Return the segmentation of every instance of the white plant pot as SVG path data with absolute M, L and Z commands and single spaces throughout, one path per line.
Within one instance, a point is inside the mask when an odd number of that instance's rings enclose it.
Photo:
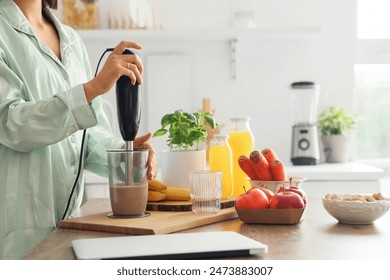
M 322 135 L 321 138 L 323 145 L 326 162 L 331 163 L 343 163 L 348 161 L 349 157 L 349 140 L 350 138 L 343 135 Z
M 161 160 L 161 181 L 170 186 L 181 187 L 189 189 L 189 172 L 196 170 L 206 170 L 206 150 L 199 150 L 195 151 L 191 150 L 181 151 L 177 151 L 163 150 Z

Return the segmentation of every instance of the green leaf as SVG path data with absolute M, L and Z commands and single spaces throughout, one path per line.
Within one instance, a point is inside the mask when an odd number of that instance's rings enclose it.
M 172 116 L 174 115 L 170 114 L 168 114 L 164 116 L 163 117 L 161 121 L 162 128 L 163 127 L 165 127 L 169 125 L 172 121 Z
M 176 118 L 177 120 L 181 118 L 180 117 L 183 115 L 183 111 L 181 110 L 176 110 L 174 113 L 175 120 Z
M 215 129 L 216 127 L 217 126 L 215 121 L 214 118 L 211 117 L 206 115 L 205 118 L 207 122 L 212 129 Z
M 167 132 L 167 130 L 165 129 L 161 129 L 157 130 L 155 133 L 154 131 L 153 137 L 161 136 L 166 134 Z
M 180 124 L 179 127 L 179 129 L 182 134 L 186 136 L 190 134 L 190 130 L 187 125 L 183 124 Z

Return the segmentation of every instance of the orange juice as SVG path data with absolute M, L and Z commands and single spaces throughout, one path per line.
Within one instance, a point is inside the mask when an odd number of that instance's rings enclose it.
M 222 170 L 222 192 L 221 199 L 227 199 L 233 196 L 233 181 L 232 174 L 233 176 L 232 163 L 232 153 L 229 145 L 227 139 L 227 135 L 216 134 L 212 140 L 209 155 L 209 162 L 210 170 Z
M 238 163 L 238 158 L 242 155 L 249 156 L 252 151 L 253 151 L 254 147 L 254 142 L 252 134 L 250 130 L 244 130 L 240 131 L 229 131 L 229 143 L 232 150 L 233 174 L 234 183 L 233 184 L 233 196 L 237 197 L 245 192 L 243 187 L 244 185 L 246 190 L 249 190 L 250 186 L 250 182 L 247 175 L 242 171 Z

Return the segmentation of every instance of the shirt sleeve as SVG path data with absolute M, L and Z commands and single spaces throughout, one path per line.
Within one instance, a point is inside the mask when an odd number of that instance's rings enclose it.
M 106 115 L 103 110 L 102 102 L 102 98 L 98 98 L 93 101 L 96 114 L 98 121 L 98 125 L 94 127 L 87 130 L 88 134 L 87 143 L 87 154 L 86 158 L 85 169 L 86 169 L 96 174 L 104 177 L 108 176 L 107 149 L 119 149 L 124 145 L 124 141 L 121 139 L 113 136 L 110 124 Z
M 44 99 L 34 102 L 24 100 L 21 96 L 26 96 L 27 89 L 20 78 L 8 67 L 0 48 L 0 143 L 9 148 L 21 152 L 28 152 L 57 142 L 72 134 L 78 130 L 91 127 L 97 124 L 96 116 L 92 107 L 87 103 L 82 84 L 75 86 L 64 92 L 58 93 L 49 98 Z

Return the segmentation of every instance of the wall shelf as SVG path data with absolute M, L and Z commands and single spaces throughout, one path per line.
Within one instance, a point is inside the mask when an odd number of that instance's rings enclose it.
M 237 69 L 238 45 L 242 42 L 249 42 L 254 43 L 266 40 L 305 40 L 321 33 L 321 27 L 260 27 L 258 28 L 245 29 L 239 28 L 227 28 L 193 29 L 171 30 L 126 30 L 108 29 L 86 30 L 78 30 L 78 32 L 86 43 L 90 44 L 99 43 L 103 40 L 115 43 L 125 38 L 129 38 L 142 44 L 149 43 L 177 43 L 200 42 L 226 42 L 230 44 L 230 53 L 231 75 L 233 80 L 237 79 Z
M 205 41 L 229 41 L 234 39 L 239 40 L 244 40 L 253 41 L 267 39 L 303 39 L 321 33 L 321 27 L 294 27 L 290 28 L 286 27 L 276 27 L 274 28 L 264 28 L 242 29 L 229 28 L 213 29 L 194 29 L 172 30 L 126 30 L 108 29 L 86 30 L 77 30 L 84 40 L 101 40 L 102 38 L 113 39 L 129 37 L 146 42 L 166 42 Z

